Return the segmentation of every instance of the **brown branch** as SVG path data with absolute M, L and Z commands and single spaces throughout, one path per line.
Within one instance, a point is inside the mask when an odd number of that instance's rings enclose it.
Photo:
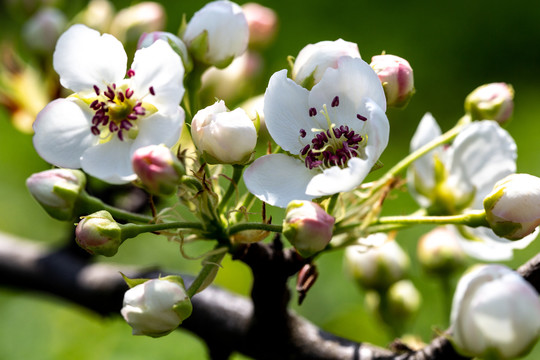
M 216 287 L 210 287 L 193 298 L 194 310 L 192 316 L 183 323 L 182 327 L 196 334 L 209 345 L 211 359 L 226 359 L 233 350 L 258 359 L 359 359 L 400 359 L 419 360 L 442 359 L 466 359 L 455 353 L 447 338 L 441 337 L 437 338 L 421 351 L 399 354 L 365 343 L 358 343 L 329 334 L 291 311 L 287 311 L 287 324 L 288 338 L 284 340 L 280 333 L 275 333 L 276 328 L 284 325 L 279 320 L 276 325 L 271 325 L 274 319 L 268 316 L 255 320 L 257 313 L 264 313 L 264 309 L 272 314 L 280 313 L 258 304 L 256 286 L 254 290 L 255 306 L 250 300 Z M 72 251 L 51 251 L 37 244 L 0 233 L 0 285 L 31 291 L 45 292 L 71 301 L 103 315 L 117 315 L 121 307 L 124 292 L 127 288 L 117 271 L 121 271 L 132 277 L 155 277 L 160 273 L 155 270 L 146 270 L 89 263 L 87 258 L 78 256 Z M 245 253 L 247 263 L 259 261 L 260 268 L 264 267 L 264 260 L 271 261 L 277 250 L 275 248 L 256 245 Z M 540 255 L 519 269 L 520 273 L 538 288 L 540 269 Z M 280 260 L 288 264 L 296 264 L 279 276 L 294 273 L 295 267 L 302 263 L 290 252 L 283 252 Z M 187 283 L 193 279 L 184 275 Z M 264 318 L 267 324 L 258 323 Z M 285 304 L 289 298 L 283 298 Z

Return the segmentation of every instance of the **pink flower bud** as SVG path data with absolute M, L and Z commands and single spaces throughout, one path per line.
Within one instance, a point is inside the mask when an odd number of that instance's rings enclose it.
M 465 111 L 470 114 L 473 120 L 492 120 L 496 121 L 500 124 L 505 124 L 510 120 L 513 112 L 514 102 L 513 103 L 514 91 L 511 85 L 504 83 L 490 83 L 477 88 L 466 97 L 465 104 Z
M 120 226 L 107 211 L 102 210 L 83 218 L 77 225 L 75 232 L 77 244 L 91 254 L 108 256 L 112 256 L 116 254 L 122 242 L 122 231 Z
M 170 195 L 175 192 L 179 183 L 181 176 L 185 175 L 185 168 L 166 146 L 162 145 L 152 145 L 140 148 L 135 151 L 132 158 L 132 163 L 133 169 L 145 187 L 151 194 L 158 195 Z
M 387 101 L 387 105 L 393 107 L 402 108 L 406 106 L 411 98 L 415 93 L 413 71 L 408 61 L 397 56 L 384 54 L 372 57 L 371 66 L 377 74 L 383 86 Z
M 496 183 L 491 193 L 486 196 L 483 203 L 486 214 L 486 218 L 493 231 L 499 236 L 512 240 L 518 240 L 532 233 L 540 223 L 540 178 L 527 174 L 511 174 Z
M 34 174 L 27 179 L 26 184 L 31 194 L 39 203 L 51 217 L 60 220 L 73 220 L 76 215 L 75 212 L 76 203 L 86 184 L 86 179 L 85 174 L 78 170 L 60 169 L 53 169 Z
M 277 32 L 278 24 L 278 18 L 276 12 L 269 8 L 256 3 L 247 3 L 242 6 L 249 28 L 249 45 L 256 47 L 264 47 L 272 42 Z
M 309 257 L 325 248 L 332 238 L 333 230 L 335 219 L 324 211 L 318 204 L 307 201 L 291 201 L 286 208 L 286 216 L 283 223 L 283 233 L 289 241 L 303 257 Z
M 133 329 L 133 335 L 144 335 L 154 337 L 158 337 L 166 335 L 177 328 L 183 321 L 191 315 L 192 309 L 192 305 L 185 289 L 184 284 L 181 278 L 176 276 L 169 276 L 164 278 L 149 280 L 135 286 L 130 289 L 125 293 L 121 313 L 125 320 Z
M 498 359 L 512 359 L 523 356 L 528 353 L 537 340 L 540 334 L 540 302 L 537 291 L 517 273 L 502 265 L 485 265 L 475 267 L 461 278 L 454 293 L 451 316 L 452 342 L 459 352 L 467 356 Z

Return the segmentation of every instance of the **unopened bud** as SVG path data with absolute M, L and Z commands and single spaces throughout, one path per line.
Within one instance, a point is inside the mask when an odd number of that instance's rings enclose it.
M 39 203 L 50 216 L 56 219 L 65 221 L 74 219 L 76 215 L 75 213 L 76 203 L 86 184 L 86 178 L 83 172 L 78 170 L 60 169 L 53 169 L 33 174 L 27 179 L 26 184 L 31 194 Z
M 241 7 L 235 3 L 225 0 L 211 2 L 207 4 L 193 15 L 187 26 L 183 35 L 183 39 L 188 47 L 193 57 L 203 63 L 221 68 L 228 66 L 234 58 L 244 53 L 247 47 L 249 38 L 249 29 L 247 21 Z
M 182 279 L 177 276 L 167 276 L 167 277 L 156 279 L 146 281 L 131 288 L 125 293 L 121 313 L 125 320 L 132 328 L 133 335 L 144 335 L 152 337 L 160 337 L 168 334 L 175 329 L 187 318 L 191 315 L 192 309 L 192 305 L 187 293 Z
M 286 208 L 286 215 L 283 224 L 283 234 L 287 239 L 303 257 L 307 258 L 324 249 L 332 239 L 333 229 L 335 218 L 325 212 L 324 209 L 317 204 L 309 201 L 291 201 Z
M 182 176 L 185 175 L 185 169 L 181 162 L 176 158 L 166 146 L 162 145 L 150 145 L 136 150 L 133 155 L 132 160 L 133 169 L 145 187 L 151 194 L 158 195 L 171 195 L 175 192 Z
M 256 3 L 247 3 L 242 6 L 249 28 L 249 43 L 250 47 L 265 47 L 272 42 L 277 32 L 278 18 L 276 12 L 269 8 Z
M 418 259 L 423 268 L 429 273 L 436 274 L 443 276 L 448 276 L 465 265 L 466 258 L 465 254 L 460 245 L 456 234 L 445 227 L 437 227 L 420 238 L 417 249 Z
M 23 36 L 26 43 L 32 50 L 45 53 L 52 53 L 59 37 L 65 29 L 67 21 L 66 17 L 60 10 L 53 8 L 44 8 L 39 11 L 26 22 L 23 29 Z
M 472 120 L 493 120 L 502 125 L 510 121 L 513 112 L 514 104 L 513 100 L 514 96 L 514 90 L 511 85 L 504 83 L 490 83 L 477 88 L 466 97 L 465 104 L 465 112 L 471 115 Z
M 518 240 L 532 233 L 536 227 L 540 225 L 540 178 L 527 174 L 511 174 L 496 183 L 491 193 L 486 196 L 484 200 L 484 208 L 486 212 L 486 218 L 493 231 L 499 236 L 512 240 Z
M 143 2 L 133 5 L 118 12 L 112 22 L 110 32 L 121 41 L 135 43 L 143 33 L 148 32 L 158 31 L 164 28 L 165 22 L 165 11 L 162 5 L 156 2 Z
M 297 83 L 305 88 L 310 89 L 321 80 L 321 79 L 327 68 L 337 68 L 339 59 L 344 56 L 348 56 L 354 58 L 360 58 L 360 55 L 357 44 L 339 39 L 335 41 L 322 41 L 315 44 L 309 44 L 301 50 L 295 60 L 292 70 L 292 79 Z
M 122 230 L 119 224 L 113 218 L 109 212 L 103 210 L 82 218 L 82 219 L 77 225 L 75 232 L 77 244 L 91 254 L 102 255 L 110 257 L 116 254 L 122 242 Z
M 88 4 L 86 8 L 76 15 L 72 23 L 81 23 L 86 25 L 91 28 L 103 33 L 109 31 L 109 27 L 112 21 L 114 14 L 114 8 L 112 4 L 107 0 L 91 0 Z
M 394 321 L 398 320 L 402 322 L 417 314 L 421 305 L 421 295 L 414 285 L 410 280 L 401 280 L 393 284 L 392 284 L 385 295 L 386 296 L 388 315 L 394 318 Z
M 373 57 L 370 65 L 377 74 L 383 86 L 388 106 L 402 108 L 406 106 L 415 92 L 414 83 L 413 70 L 408 61 L 398 56 L 384 54 Z
M 215 164 L 245 164 L 251 157 L 257 142 L 257 135 L 255 127 L 252 121 L 242 109 L 238 108 L 233 111 L 228 111 L 223 101 L 219 101 L 214 104 L 203 109 L 197 112 L 192 121 L 191 132 L 194 143 L 197 148 L 203 155 L 208 163 Z

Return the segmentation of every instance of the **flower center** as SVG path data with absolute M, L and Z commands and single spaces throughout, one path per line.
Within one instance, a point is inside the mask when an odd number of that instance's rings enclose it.
M 117 87 L 115 83 L 107 86 L 107 90 L 101 92 L 98 86 L 94 85 L 94 89 L 96 97 L 91 99 L 92 101 L 89 106 L 94 112 L 92 119 L 92 125 L 90 129 L 93 135 L 99 136 L 102 142 L 107 142 L 116 135 L 123 142 L 126 138 L 135 139 L 138 134 L 137 118 L 148 115 L 156 111 L 154 106 L 142 101 L 146 95 L 138 99 L 133 97 L 134 91 L 125 84 Z M 127 73 L 130 78 L 135 75 L 134 71 L 131 68 Z M 151 86 L 148 94 L 155 96 L 154 88 Z
M 321 112 L 326 118 L 328 129 L 310 129 L 315 134 L 312 139 L 310 144 L 304 146 L 300 152 L 300 158 L 305 161 L 305 166 L 310 169 L 317 168 L 324 169 L 336 166 L 343 168 L 347 166 L 348 160 L 354 157 L 365 159 L 366 155 L 364 149 L 367 142 L 367 135 L 363 136 L 357 133 L 344 124 L 338 127 L 331 122 L 326 105 L 323 105 L 323 109 Z M 331 103 L 332 107 L 339 107 L 339 97 L 335 96 Z M 309 108 L 309 117 L 315 116 L 318 111 L 314 108 Z M 300 137 L 304 138 L 307 134 L 306 129 L 300 129 Z M 366 121 L 367 118 L 359 114 L 355 117 L 361 121 Z

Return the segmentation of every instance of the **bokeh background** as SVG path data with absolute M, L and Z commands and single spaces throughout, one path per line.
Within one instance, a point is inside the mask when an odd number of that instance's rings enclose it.
M 287 55 L 296 55 L 306 44 L 341 38 L 358 43 L 362 57 L 367 61 L 383 51 L 406 58 L 414 69 L 417 93 L 404 111 L 388 110 L 391 125 L 390 144 L 380 160 L 391 166 L 408 153 L 408 144 L 422 115 L 429 110 L 446 130 L 463 114 L 463 100 L 470 91 L 482 84 L 502 81 L 512 84 L 516 90 L 514 119 L 508 127 L 518 146 L 518 171 L 540 176 L 538 148 L 540 107 L 540 2 L 531 0 L 517 2 L 482 0 L 458 0 L 450 2 L 385 0 L 379 1 L 312 1 L 269 0 L 259 2 L 275 10 L 280 18 L 279 32 L 274 43 L 264 51 L 265 70 L 256 84 L 254 94 L 264 92 L 266 81 L 272 73 L 287 66 Z M 205 347 L 197 338 L 182 330 L 160 339 L 131 336 L 131 328 L 118 317 L 104 319 L 79 307 L 48 296 L 0 288 L 0 359 L 205 359 Z M 7 108 L 0 108 L 0 231 L 54 246 L 62 246 L 72 225 L 50 219 L 25 189 L 25 179 L 32 173 L 50 168 L 33 150 L 31 136 L 14 129 Z M 302 306 L 291 305 L 295 310 L 326 330 L 359 341 L 367 341 L 386 347 L 392 340 L 389 330 L 363 308 L 364 294 L 343 272 L 341 251 L 322 256 L 319 261 L 320 277 Z M 424 274 L 415 263 L 417 238 L 430 227 L 402 231 L 396 238 L 413 260 L 411 278 L 424 297 L 420 314 L 407 324 L 406 331 L 427 342 L 441 329 L 448 327 L 448 315 L 443 312 L 444 295 L 436 280 Z M 161 266 L 165 269 L 195 274 L 200 265 L 198 261 L 188 261 L 181 257 L 176 245 L 156 236 L 144 236 L 128 242 L 113 259 L 98 260 L 118 263 Z M 32 59 L 20 37 L 24 23 L 41 2 L 37 0 L 3 0 L 0 6 L 0 39 L 15 44 L 24 58 Z M 216 280 L 217 284 L 244 295 L 248 295 L 251 279 L 249 271 L 243 264 L 227 259 Z M 193 0 L 184 2 L 160 1 L 167 11 L 166 31 L 177 32 L 184 13 L 188 18 L 206 2 Z M 399 192 L 386 201 L 385 214 L 405 214 L 415 210 L 415 204 L 406 192 Z M 54 4 L 70 18 L 86 6 L 86 2 L 78 0 L 59 0 Z M 540 241 L 536 240 L 527 250 L 515 252 L 516 257 L 506 264 L 515 268 L 540 250 Z M 525 358 L 530 360 L 540 358 L 540 345 Z M 115 8 L 120 9 L 133 4 L 128 1 L 114 1 Z M 279 220 L 279 211 L 272 211 Z

